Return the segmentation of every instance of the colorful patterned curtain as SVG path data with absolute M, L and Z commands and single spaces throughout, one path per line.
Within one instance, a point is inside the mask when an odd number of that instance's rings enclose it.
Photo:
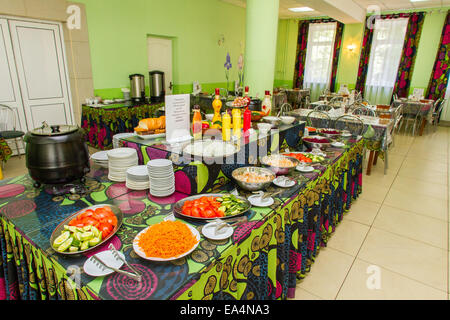
M 384 19 L 409 18 L 402 55 L 398 71 L 396 82 L 394 86 L 393 93 L 403 97 L 408 95 L 413 68 L 424 19 L 424 12 L 412 12 L 410 13 L 402 13 L 381 15 L 379 18 Z M 365 85 L 367 74 L 373 34 L 373 27 L 369 29 L 367 21 L 372 18 L 367 16 L 365 25 L 363 41 L 359 63 L 357 81 L 356 80 L 355 90 L 364 94 Z
M 429 83 L 426 96 L 429 99 L 443 99 L 445 96 L 447 86 L 450 74 L 450 11 L 449 9 L 444 25 L 442 33 L 441 38 L 439 49 L 437 53 L 431 77 Z
M 414 64 L 418 47 L 423 24 L 425 16 L 423 12 L 417 12 L 410 15 L 406 32 L 403 49 L 396 80 L 393 91 L 393 95 L 395 94 L 399 97 L 407 97 L 409 94 L 410 85 L 414 67 Z
M 333 91 L 335 90 L 335 84 L 338 64 L 339 60 L 344 24 L 341 23 L 333 19 L 315 19 L 313 20 L 300 20 L 299 22 L 296 59 L 293 84 L 295 88 L 302 88 L 303 84 L 305 67 L 309 26 L 310 23 L 318 23 L 337 22 L 337 25 L 335 39 L 333 54 L 332 68 L 330 84 L 330 90 Z

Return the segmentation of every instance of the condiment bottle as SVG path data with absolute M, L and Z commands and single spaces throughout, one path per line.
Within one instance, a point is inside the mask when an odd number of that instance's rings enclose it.
M 232 110 L 233 120 L 233 136 L 234 136 L 239 139 L 241 136 L 241 110 L 236 108 Z
M 221 89 L 217 88 L 215 90 L 215 98 L 212 103 L 212 106 L 214 110 L 214 115 L 212 121 L 212 128 L 219 128 L 221 127 L 220 124 L 216 124 L 216 122 L 220 122 L 222 117 L 221 116 L 222 101 L 220 99 L 220 90 Z
M 262 103 L 262 110 L 265 114 L 266 115 L 270 115 L 272 107 L 272 101 L 270 93 L 270 91 L 266 90 L 265 92 L 265 96 Z
M 248 107 L 248 105 L 247 105 L 244 112 L 243 119 L 243 127 L 244 135 L 247 135 L 249 130 L 251 127 L 251 112 Z
M 228 112 L 225 112 L 222 118 L 222 140 L 225 141 L 229 141 L 231 137 L 231 118 Z
M 251 99 L 249 96 L 249 87 L 247 86 L 245 86 L 245 91 L 244 98 L 246 101 L 247 102 L 246 107 L 248 107 L 250 105 Z
M 194 140 L 201 140 L 202 138 L 202 119 L 199 107 L 194 109 L 193 122 L 193 132 Z

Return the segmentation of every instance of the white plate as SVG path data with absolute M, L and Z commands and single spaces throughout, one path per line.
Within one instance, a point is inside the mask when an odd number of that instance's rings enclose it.
M 350 133 L 342 133 L 341 136 L 344 137 L 349 137 L 353 135 Z
M 289 188 L 294 186 L 296 185 L 296 181 L 292 180 L 286 180 L 287 183 L 284 183 L 284 178 L 281 178 L 279 177 L 275 179 L 274 178 L 273 183 L 279 187 L 285 188 Z
M 110 160 L 123 160 L 131 158 L 137 157 L 137 153 L 135 149 L 131 148 L 117 148 L 115 149 L 109 150 L 107 153 L 109 161 Z
M 264 202 L 261 202 L 261 197 L 258 195 L 251 195 L 253 196 L 249 196 L 248 199 L 253 206 L 260 207 L 266 207 L 270 206 L 274 203 L 274 199 L 271 197 L 264 199 Z
M 166 167 L 172 166 L 172 161 L 167 159 L 155 159 L 147 162 L 147 166 L 151 167 L 152 168 L 157 167 L 160 169 Z
M 140 235 L 148 230 L 151 226 L 148 227 L 144 229 L 140 232 L 138 234 L 134 239 L 133 242 L 133 248 L 136 253 L 141 257 L 147 260 L 156 261 L 170 261 L 178 259 L 188 255 L 194 251 L 198 245 L 200 241 L 200 234 L 195 228 L 191 226 L 186 224 L 196 238 L 197 240 L 197 244 L 196 244 L 188 251 L 180 255 L 174 257 L 168 258 L 147 257 L 145 254 L 138 245 L 137 240 Z
M 135 135 L 141 139 L 146 140 L 148 140 L 153 139 L 161 137 L 165 137 L 167 135 L 164 133 L 159 133 L 161 134 L 157 134 L 141 135 L 137 134 Z
M 137 165 L 139 166 L 135 166 L 128 168 L 126 172 L 132 176 L 141 177 L 148 177 L 148 175 L 147 166 L 143 165 Z
M 85 261 L 83 268 L 86 274 L 90 275 L 95 277 L 108 275 L 114 272 L 112 269 L 102 269 L 96 265 L 93 261 L 95 261 L 93 257 L 91 257 Z M 107 250 L 96 254 L 96 256 L 109 266 L 119 269 L 124 263 L 124 262 L 120 260 L 116 260 L 111 251 Z M 119 255 L 125 258 L 123 253 L 119 251 Z
M 335 141 L 336 142 L 332 142 L 331 145 L 331 146 L 339 148 L 345 147 L 345 144 L 344 143 Z
M 297 166 L 296 169 L 297 170 L 301 172 L 308 173 L 312 172 L 314 171 L 314 167 L 310 166 L 306 166 L 302 167 L 303 166 Z
M 108 161 L 107 151 L 98 151 L 100 152 L 96 152 L 93 154 L 91 156 L 92 159 L 98 161 Z
M 215 230 L 217 228 L 217 224 L 216 222 L 212 222 L 203 226 L 202 230 L 202 234 L 207 238 L 213 240 L 224 240 L 232 236 L 234 232 L 234 231 L 233 227 L 229 226 L 228 226 L 221 228 L 216 235 Z

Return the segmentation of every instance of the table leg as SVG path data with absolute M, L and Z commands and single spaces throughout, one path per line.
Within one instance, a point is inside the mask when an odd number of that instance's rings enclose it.
M 425 117 L 422 121 L 419 133 L 419 136 L 422 136 L 424 129 L 424 128 L 426 124 L 426 120 Z
M 366 175 L 370 175 L 373 161 L 374 155 L 374 151 L 370 151 L 368 162 L 367 166 Z
M 374 167 L 377 163 L 377 161 L 379 154 L 379 152 L 377 151 L 375 151 L 373 162 Z

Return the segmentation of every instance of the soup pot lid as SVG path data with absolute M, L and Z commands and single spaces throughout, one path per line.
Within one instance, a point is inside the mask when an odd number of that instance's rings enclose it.
M 31 130 L 31 134 L 41 136 L 56 136 L 68 134 L 78 131 L 79 127 L 75 125 L 65 125 L 67 124 L 59 125 L 48 125 L 45 121 L 42 126 Z

